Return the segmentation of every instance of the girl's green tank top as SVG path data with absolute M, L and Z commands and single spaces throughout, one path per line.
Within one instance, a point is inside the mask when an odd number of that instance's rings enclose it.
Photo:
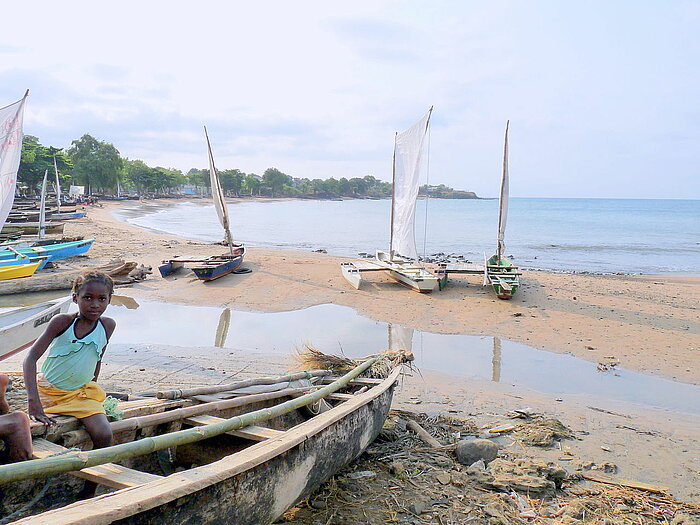
M 64 390 L 76 390 L 89 382 L 93 379 L 97 363 L 101 360 L 101 355 L 108 341 L 105 328 L 101 320 L 97 321 L 94 328 L 82 338 L 78 339 L 75 334 L 75 326 L 78 316 L 69 327 L 52 341 L 48 348 L 48 355 L 42 367 L 42 372 L 48 381 L 57 388 Z

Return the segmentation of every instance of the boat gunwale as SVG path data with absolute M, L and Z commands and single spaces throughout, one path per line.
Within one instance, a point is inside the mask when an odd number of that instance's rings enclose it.
M 69 524 L 99 525 L 111 523 L 160 506 L 205 489 L 256 467 L 290 450 L 355 411 L 390 391 L 403 371 L 403 365 L 398 365 L 383 382 L 350 400 L 346 401 L 286 431 L 281 436 L 256 443 L 241 451 L 229 455 L 217 461 L 170 475 L 148 483 L 119 490 L 93 498 L 76 502 L 59 509 L 50 510 L 41 514 L 24 518 L 14 523 L 20 524 L 25 523 L 54 525 Z

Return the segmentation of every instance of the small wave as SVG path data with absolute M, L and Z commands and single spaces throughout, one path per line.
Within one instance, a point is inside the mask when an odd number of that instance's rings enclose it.
M 528 250 L 539 251 L 567 251 L 578 252 L 582 251 L 589 252 L 614 252 L 618 253 L 623 252 L 642 253 L 677 254 L 696 254 L 700 253 L 700 246 L 696 247 L 691 245 L 661 247 L 657 246 L 643 245 L 627 245 L 623 244 L 617 245 L 578 245 L 556 244 L 539 244 L 537 245 L 525 245 L 524 248 Z

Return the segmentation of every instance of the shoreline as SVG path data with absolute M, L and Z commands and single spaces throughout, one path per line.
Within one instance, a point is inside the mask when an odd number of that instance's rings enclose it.
M 313 252 L 249 247 L 244 265 L 253 270 L 251 274 L 225 278 L 205 284 L 185 273 L 163 280 L 156 269 L 162 260 L 179 255 L 214 256 L 222 251 L 222 246 L 145 230 L 118 219 L 111 214 L 121 208 L 120 201 L 108 201 L 103 207 L 90 208 L 87 219 L 67 221 L 65 235 L 96 236 L 97 240 L 87 256 L 102 262 L 121 257 L 151 266 L 155 274 L 129 288 L 134 295 L 175 303 L 226 306 L 236 309 L 269 312 L 296 310 L 327 303 L 349 306 L 368 318 L 434 333 L 498 336 L 546 351 L 569 354 L 593 363 L 606 361 L 611 355 L 626 369 L 693 384 L 700 384 L 700 323 L 696 317 L 700 307 L 700 278 L 656 275 L 637 276 L 570 274 L 524 270 L 521 289 L 511 301 L 497 300 L 489 288 L 482 287 L 480 276 L 454 277 L 443 291 L 424 295 L 407 290 L 379 272 L 371 276 L 360 290 L 355 290 L 342 278 L 339 263 L 353 258 Z
M 145 230 L 117 219 L 111 214 L 122 207 L 119 201 L 107 201 L 103 207 L 89 208 L 88 218 L 66 222 L 65 236 L 81 235 L 98 239 L 87 256 L 59 265 L 63 268 L 93 266 L 118 257 L 154 267 L 154 275 L 128 287 L 117 287 L 115 294 L 184 305 L 224 307 L 242 311 L 273 312 L 299 310 L 324 303 L 345 306 L 370 319 L 439 334 L 464 334 L 500 337 L 549 353 L 568 354 L 590 363 L 592 383 L 598 373 L 596 364 L 615 362 L 623 369 L 692 385 L 700 385 L 700 277 L 616 276 L 523 271 L 522 287 L 511 301 L 501 301 L 475 276 L 452 278 L 444 291 L 420 295 L 381 275 L 372 275 L 359 291 L 352 288 L 341 275 L 339 263 L 350 258 L 312 252 L 249 248 L 243 265 L 253 270 L 251 274 L 233 275 L 205 284 L 185 272 L 163 280 L 156 269 L 161 260 L 178 255 L 213 255 L 222 253 L 224 247 Z M 620 468 L 620 477 L 667 485 L 678 498 L 697 499 L 700 482 L 697 453 L 700 442 L 700 418 L 696 415 L 596 395 L 544 393 L 504 381 L 464 377 L 429 370 L 406 375 L 395 397 L 394 408 L 431 414 L 451 414 L 471 421 L 482 429 L 510 424 L 508 412 L 526 407 L 560 420 L 577 434 L 577 440 L 564 442 L 583 463 L 592 461 L 599 465 L 612 461 Z M 112 359 L 106 359 L 101 380 L 107 388 L 138 391 L 153 384 L 172 385 L 200 382 L 213 374 L 224 382 L 244 370 L 268 373 L 288 370 L 289 354 L 256 353 L 230 347 L 223 352 L 204 343 L 194 348 L 161 344 L 114 344 Z M 527 447 L 527 453 L 549 461 L 558 461 L 561 451 Z M 3 362 L 3 371 L 21 373 L 21 354 Z M 504 447 L 523 443 L 504 436 L 500 439 Z M 543 373 L 535 362 L 529 373 Z M 366 355 L 382 349 L 368 347 Z M 560 464 L 572 473 L 572 464 Z M 503 367 L 514 366 L 506 360 Z

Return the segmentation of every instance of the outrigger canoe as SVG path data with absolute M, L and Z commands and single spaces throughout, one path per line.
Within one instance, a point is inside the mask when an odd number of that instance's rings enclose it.
M 90 440 L 74 418 L 62 418 L 46 439 L 35 435 L 43 431 L 43 425 L 33 424 L 35 456 L 41 459 L 0 466 L 0 482 L 4 499 L 15 491 L 27 491 L 27 479 L 49 476 L 64 472 L 108 486 L 114 491 L 51 510 L 21 519 L 15 523 L 38 525 L 132 523 L 164 524 L 229 523 L 238 525 L 271 523 L 299 500 L 308 496 L 336 472 L 362 453 L 380 432 L 390 408 L 394 388 L 401 373 L 401 365 L 389 368 L 386 379 L 363 378 L 359 376 L 379 359 L 375 355 L 339 378 L 329 377 L 327 371 L 318 370 L 251 384 L 271 385 L 265 393 L 245 393 L 240 383 L 209 388 L 158 392 L 159 399 L 143 398 L 120 403 L 125 419 L 111 423 L 116 445 L 104 449 L 74 452 L 65 447 L 86 447 Z M 48 500 L 66 498 L 73 493 L 64 486 L 33 500 L 40 506 L 58 504 Z M 15 512 L 3 499 L 4 512 Z M 29 493 L 19 506 L 32 497 Z
M 0 281 L 21 278 L 31 277 L 36 271 L 41 263 L 41 261 L 37 261 L 35 262 L 25 262 L 13 265 L 4 266 L 0 267 Z
M 67 311 L 71 301 L 71 297 L 64 297 L 30 306 L 22 307 L 2 312 L 0 314 L 0 359 L 4 359 L 28 347 L 39 337 L 46 327 L 46 325 L 54 316 Z
M 88 239 L 70 242 L 60 243 L 44 246 L 38 246 L 16 250 L 8 249 L 0 250 L 0 260 L 16 258 L 18 254 L 29 256 L 37 256 L 46 257 L 49 262 L 61 260 L 70 257 L 86 253 L 92 245 L 95 239 Z

